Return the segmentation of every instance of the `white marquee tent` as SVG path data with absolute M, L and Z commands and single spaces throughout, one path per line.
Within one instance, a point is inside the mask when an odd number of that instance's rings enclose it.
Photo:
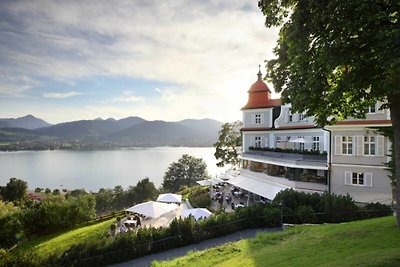
M 126 210 L 126 211 L 138 213 L 148 217 L 155 218 L 157 218 L 161 216 L 178 208 L 178 205 L 174 204 L 170 204 L 152 201 L 148 201 L 150 202 L 141 203 L 127 209 Z
M 158 202 L 177 203 L 181 203 L 182 201 L 182 195 L 175 194 L 169 193 L 165 193 L 167 194 L 160 194 L 157 199 Z
M 189 215 L 193 216 L 195 220 L 197 220 L 201 218 L 207 218 L 213 214 L 208 210 L 204 208 L 193 208 L 195 209 L 191 209 L 183 210 L 182 212 L 182 216 L 185 218 L 191 216 Z
M 224 182 L 222 179 L 216 178 L 213 178 L 209 179 L 197 181 L 197 183 L 203 186 L 208 186 L 213 185 Z

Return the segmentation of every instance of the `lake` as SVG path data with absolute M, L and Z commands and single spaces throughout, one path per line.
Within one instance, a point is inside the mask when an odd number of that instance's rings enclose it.
M 29 189 L 34 189 L 37 187 L 55 189 L 70 189 L 85 188 L 86 190 L 97 191 L 101 188 L 114 188 L 117 184 L 126 188 L 130 185 L 135 185 L 140 180 L 148 176 L 158 189 L 163 180 L 163 176 L 170 164 L 177 161 L 184 153 L 199 158 L 203 158 L 207 165 L 209 174 L 214 176 L 224 172 L 224 169 L 216 167 L 216 160 L 213 155 L 215 151 L 212 147 L 201 148 L 185 147 L 156 147 L 154 148 L 135 148 L 115 150 L 77 151 L 67 151 L 63 150 L 47 151 L 34 151 L 0 152 L 0 185 L 4 186 L 12 176 L 28 182 Z

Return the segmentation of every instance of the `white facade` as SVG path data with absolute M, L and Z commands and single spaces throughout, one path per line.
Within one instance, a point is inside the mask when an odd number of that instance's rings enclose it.
M 291 113 L 291 104 L 281 105 L 278 99 L 270 99 L 268 87 L 259 80 L 249 89 L 249 101 L 243 109 L 242 148 L 242 163 L 240 176 L 235 183 L 248 191 L 271 200 L 278 191 L 287 188 L 292 188 L 298 191 L 321 193 L 327 191 L 334 194 L 349 194 L 355 201 L 365 203 L 372 202 L 391 203 L 392 195 L 389 174 L 384 165 L 390 160 L 389 156 L 391 145 L 389 139 L 378 132 L 375 127 L 387 127 L 391 126 L 389 110 L 380 110 L 380 103 L 368 108 L 368 113 L 366 119 L 358 120 L 350 118 L 330 127 L 323 128 L 316 125 L 313 117 L 307 117 L 303 114 Z M 266 102 L 263 108 L 260 104 L 260 99 Z

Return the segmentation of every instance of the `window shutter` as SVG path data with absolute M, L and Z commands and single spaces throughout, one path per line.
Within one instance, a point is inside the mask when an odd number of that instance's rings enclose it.
M 352 185 L 352 172 L 345 171 L 345 179 L 344 181 L 345 185 Z
M 364 136 L 356 136 L 356 155 L 361 156 L 364 154 Z M 354 152 L 353 153 L 354 155 Z
M 372 173 L 364 173 L 364 185 L 367 187 L 372 187 Z
M 251 146 L 254 147 L 255 147 L 255 138 L 253 135 L 251 138 Z
M 264 114 L 261 114 L 260 117 L 261 124 L 264 124 Z
M 305 149 L 310 150 L 312 149 L 313 141 L 312 142 L 312 137 L 310 136 L 306 136 L 305 138 L 304 136 L 305 142 Z
M 269 147 L 268 141 L 268 137 L 265 137 L 264 140 L 264 147 Z
M 335 155 L 342 155 L 342 136 L 336 135 L 335 138 L 335 145 L 334 143 L 335 151 Z
M 289 122 L 289 114 L 290 110 L 288 109 L 286 109 L 285 114 L 285 121 L 286 123 Z
M 256 123 L 256 119 L 254 118 L 256 118 L 255 115 L 256 114 L 251 114 L 251 123 L 254 124 Z
M 376 156 L 384 156 L 384 136 L 380 135 L 377 136 L 376 149 Z

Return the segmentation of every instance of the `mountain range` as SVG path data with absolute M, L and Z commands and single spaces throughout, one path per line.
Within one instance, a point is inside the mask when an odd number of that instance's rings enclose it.
M 92 120 L 83 120 L 61 123 L 53 125 L 31 115 L 14 119 L 0 119 L 0 142 L 8 142 L 46 140 L 54 140 L 66 142 L 105 142 L 121 146 L 156 146 L 160 145 L 181 146 L 209 146 L 216 142 L 218 138 L 218 132 L 223 124 L 219 121 L 208 119 L 195 120 L 191 119 L 174 122 L 160 121 L 162 120 L 149 121 L 139 117 L 129 117 L 118 120 L 111 118 L 104 120 L 100 118 Z

